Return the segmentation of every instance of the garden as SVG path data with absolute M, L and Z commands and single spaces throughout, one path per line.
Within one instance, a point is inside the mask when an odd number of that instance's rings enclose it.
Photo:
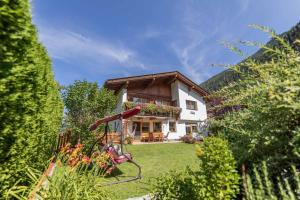
M 175 143 L 171 144 L 126 145 L 125 150 L 133 154 L 133 158 L 142 168 L 142 179 L 137 181 L 101 187 L 101 184 L 135 174 L 135 169 L 128 162 L 112 168 L 110 154 L 101 154 L 87 155 L 92 143 L 106 128 L 100 125 L 94 132 L 88 130 L 95 119 L 114 114 L 117 98 L 114 93 L 94 83 L 86 81 L 77 81 L 67 86 L 61 86 L 55 81 L 49 56 L 46 49 L 39 41 L 36 29 L 32 22 L 29 0 L 18 0 L 14 1 L 6 0 L 0 2 L 0 61 L 1 65 L 0 74 L 0 119 L 1 123 L 0 130 L 0 199 L 123 199 L 149 194 L 152 199 L 250 199 L 300 199 L 300 78 L 300 41 L 296 39 L 291 41 L 289 36 L 280 36 L 267 27 L 253 25 L 252 27 L 270 35 L 273 42 L 263 46 L 255 42 L 243 42 L 242 45 L 259 46 L 263 55 L 262 59 L 247 58 L 239 64 L 226 67 L 238 74 L 238 79 L 207 97 L 208 103 L 217 99 L 219 103 L 208 105 L 209 113 L 215 113 L 208 121 L 208 130 L 211 136 L 203 138 L 203 142 L 196 144 Z M 72 130 L 72 135 L 66 148 L 54 153 L 57 143 L 58 133 Z M 52 176 L 44 177 L 46 181 L 41 183 L 41 179 L 53 156 L 57 154 L 56 169 Z M 148 106 L 143 106 L 143 112 L 156 113 L 161 111 L 156 107 Z M 163 107 L 163 113 L 175 115 L 179 112 L 169 107 Z M 237 46 L 225 45 L 235 53 L 243 55 Z M 130 108 L 134 105 L 124 105 Z

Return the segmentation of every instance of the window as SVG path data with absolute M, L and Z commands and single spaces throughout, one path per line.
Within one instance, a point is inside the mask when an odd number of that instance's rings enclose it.
M 191 126 L 186 124 L 186 134 L 191 134 L 192 133 L 191 128 Z
M 197 124 L 193 123 L 186 123 L 186 134 L 197 133 L 198 131 Z
M 161 122 L 154 122 L 154 132 L 162 132 L 161 126 Z
M 198 132 L 198 130 L 197 125 L 191 125 L 192 127 L 192 132 Z
M 156 99 L 155 102 L 155 104 L 160 105 L 168 105 L 168 106 L 172 104 L 168 101 L 164 100 Z
M 176 123 L 174 122 L 169 122 L 169 131 L 172 132 L 176 132 Z
M 149 103 L 149 100 L 147 99 L 135 97 L 132 98 L 134 103 Z
M 150 131 L 150 127 L 149 129 L 150 125 L 149 127 L 149 122 L 143 122 L 142 125 L 142 132 L 145 133 L 149 133 Z
M 197 102 L 196 101 L 186 100 L 186 109 L 193 110 L 197 110 Z

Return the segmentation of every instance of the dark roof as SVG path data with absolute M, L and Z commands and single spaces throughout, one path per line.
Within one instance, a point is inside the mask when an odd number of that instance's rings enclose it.
M 144 81 L 162 78 L 165 78 L 176 79 L 182 82 L 187 85 L 192 89 L 193 89 L 198 93 L 203 96 L 205 96 L 209 94 L 208 92 L 185 76 L 179 72 L 177 71 L 170 71 L 172 72 L 167 72 L 151 74 L 148 74 L 136 76 L 117 78 L 105 80 L 104 87 L 113 90 L 117 92 L 126 84 L 127 84 L 131 82 Z

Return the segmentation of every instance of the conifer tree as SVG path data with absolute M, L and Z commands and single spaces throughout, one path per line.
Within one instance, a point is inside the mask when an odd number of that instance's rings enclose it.
M 0 156 L 0 195 L 17 181 L 27 183 L 26 175 L 23 173 L 27 166 L 42 170 L 50 156 L 61 121 L 63 106 L 58 89 L 58 85 L 55 81 L 51 67 L 51 61 L 45 49 L 38 40 L 37 31 L 32 23 L 29 0 L 1 0 L 0 3 Z

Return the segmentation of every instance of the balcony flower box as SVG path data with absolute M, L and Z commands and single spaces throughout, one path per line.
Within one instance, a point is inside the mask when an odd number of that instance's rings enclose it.
M 178 118 L 180 114 L 181 110 L 181 108 L 172 106 L 163 105 L 159 105 L 151 103 L 140 103 L 128 102 L 124 102 L 123 106 L 124 110 L 127 110 L 132 108 L 138 105 L 140 105 L 142 109 L 141 110 L 141 114 L 146 116 L 151 115 L 169 117 L 173 117 Z

